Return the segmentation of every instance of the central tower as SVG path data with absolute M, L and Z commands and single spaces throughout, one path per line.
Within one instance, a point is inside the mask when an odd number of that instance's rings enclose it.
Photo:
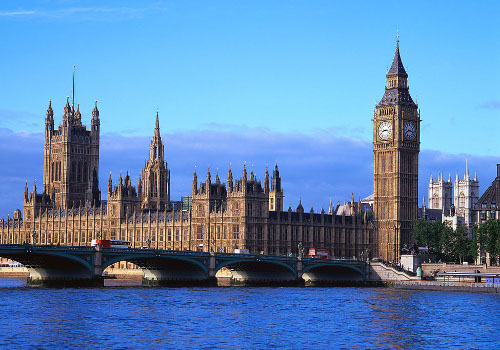
M 378 253 L 384 260 L 395 261 L 399 259 L 402 248 L 410 246 L 412 221 L 417 219 L 418 203 L 418 158 L 420 146 L 420 114 L 417 106 L 413 101 L 410 95 L 407 81 L 408 77 L 401 60 L 399 49 L 399 37 L 398 35 L 396 50 L 392 64 L 386 76 L 387 80 L 384 95 L 375 108 L 373 122 L 374 182 L 374 213 L 378 234 Z

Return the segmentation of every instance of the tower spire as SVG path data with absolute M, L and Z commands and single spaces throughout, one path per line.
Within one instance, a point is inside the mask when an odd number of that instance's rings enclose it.
M 155 136 L 159 136 L 160 133 L 159 122 L 158 107 L 157 109 L 156 119 L 155 126 Z

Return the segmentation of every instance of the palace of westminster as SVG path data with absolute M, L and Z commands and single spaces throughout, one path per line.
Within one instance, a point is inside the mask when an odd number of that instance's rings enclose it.
M 0 221 L 0 244 L 36 244 L 87 245 L 95 238 L 129 240 L 132 247 L 149 247 L 157 249 L 192 250 L 232 252 L 235 248 L 246 249 L 257 254 L 298 255 L 301 248 L 326 248 L 337 258 L 381 257 L 385 260 L 396 261 L 405 248 L 411 245 L 411 222 L 440 208 L 449 211 L 452 206 L 450 198 L 451 182 L 443 182 L 441 175 L 437 183 L 431 182 L 429 186 L 429 209 L 418 207 L 418 157 L 420 149 L 420 113 L 417 105 L 410 96 L 406 72 L 400 57 L 398 40 L 394 58 L 386 77 L 385 93 L 375 108 L 373 116 L 374 192 L 371 202 L 351 200 L 348 204 L 329 207 L 328 212 L 305 211 L 300 203 L 295 210 L 283 208 L 284 193 L 277 163 L 271 173 L 266 169 L 263 183 L 244 167 L 240 179 L 229 170 L 224 183 L 217 173 L 212 181 L 210 170 L 200 182 L 196 170 L 193 175 L 192 193 L 184 203 L 170 200 L 170 174 L 165 157 L 157 112 L 155 129 L 149 148 L 149 156 L 135 187 L 128 174 L 114 184 L 110 175 L 107 188 L 107 200 L 102 200 L 99 185 L 99 160 L 100 120 L 96 100 L 89 129 L 83 124 L 79 108 L 66 101 L 61 126 L 55 127 L 51 102 L 46 112 L 45 125 L 43 188 L 39 189 L 35 183 L 31 191 L 25 186 L 23 211 L 16 210 L 12 218 Z M 472 204 L 467 207 L 460 200 L 477 200 L 479 186 L 476 180 L 470 180 L 468 173 L 462 184 L 457 177 L 456 186 L 467 190 L 467 198 L 460 197 L 455 206 L 461 210 L 468 224 L 474 219 Z M 490 217 L 499 213 L 496 198 L 500 193 L 500 166 L 498 176 L 493 184 L 485 207 L 481 209 Z

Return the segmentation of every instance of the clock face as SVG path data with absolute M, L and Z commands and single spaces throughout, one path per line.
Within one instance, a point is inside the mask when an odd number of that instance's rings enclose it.
M 392 134 L 392 125 L 390 122 L 386 121 L 385 121 L 381 123 L 380 122 L 378 129 L 378 134 L 381 139 L 385 140 L 389 139 Z
M 415 125 L 411 122 L 406 122 L 404 125 L 403 132 L 406 139 L 413 140 L 415 137 L 416 133 L 416 129 Z

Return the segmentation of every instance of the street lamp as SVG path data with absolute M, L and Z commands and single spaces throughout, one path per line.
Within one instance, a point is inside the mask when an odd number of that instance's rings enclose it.
M 96 235 L 97 237 L 97 239 L 101 240 L 103 235 L 104 234 L 100 231 L 97 231 Z
M 299 258 L 302 258 L 303 252 L 303 246 L 302 242 L 299 242 L 298 245 L 298 252 Z
M 146 240 L 146 244 L 148 245 L 148 250 L 150 247 L 151 243 L 151 239 L 148 237 Z
M 38 236 L 39 235 L 35 232 L 37 231 L 33 231 L 32 236 L 33 240 L 33 244 L 36 244 L 36 240 Z

